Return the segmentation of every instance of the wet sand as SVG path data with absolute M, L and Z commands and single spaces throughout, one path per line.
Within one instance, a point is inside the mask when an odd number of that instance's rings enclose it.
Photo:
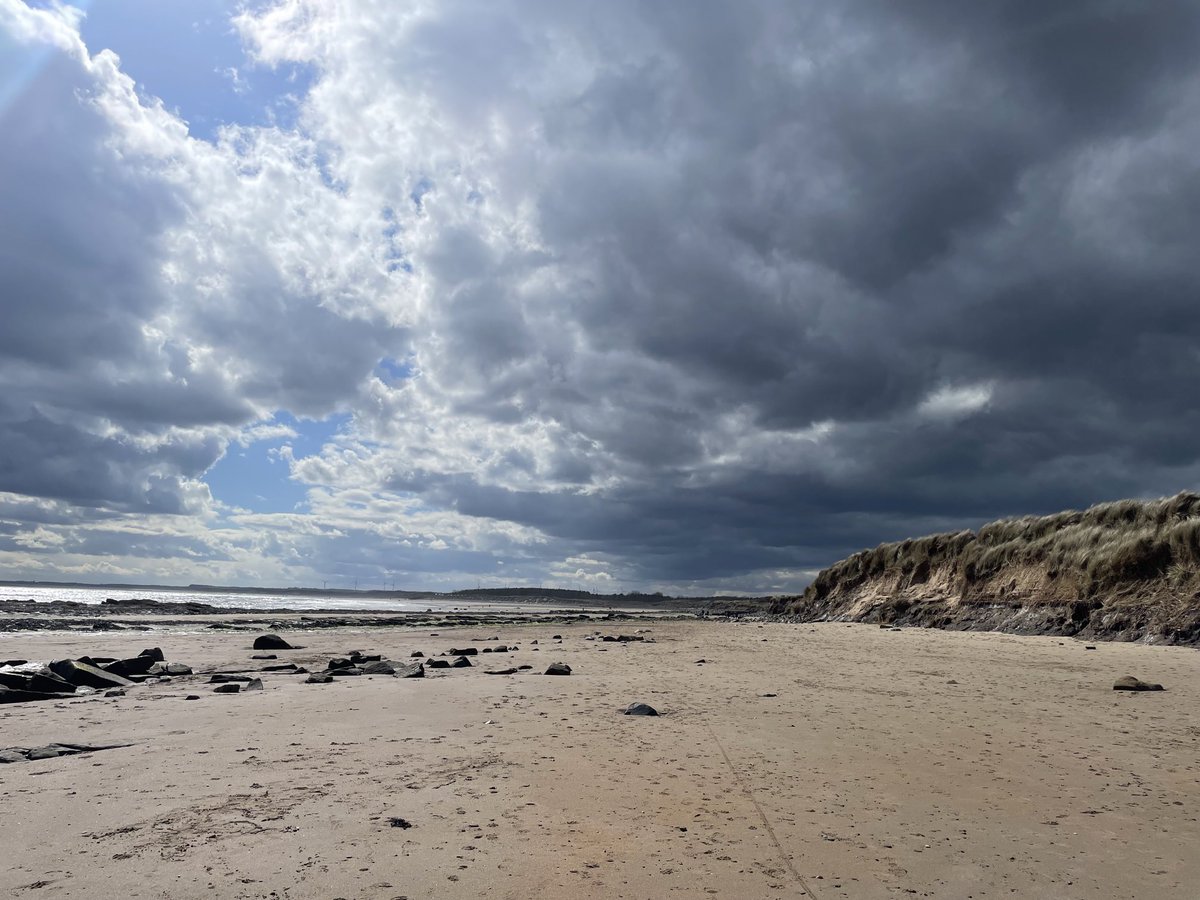
M 353 678 L 326 685 L 303 685 L 303 676 L 266 674 L 263 692 L 217 696 L 202 676 L 128 689 L 126 696 L 0 706 L 0 746 L 37 746 L 56 741 L 136 744 L 132 748 L 0 766 L 0 803 L 4 824 L 0 895 L 16 897 L 247 898 L 893 898 L 1195 898 L 1200 880 L 1200 656 L 1193 650 L 1067 640 L 843 625 L 740 625 L 677 622 L 499 626 L 448 631 L 286 632 L 306 649 L 277 655 L 318 670 L 330 656 L 356 648 L 404 661 L 411 651 L 487 645 L 480 632 L 522 646 L 515 654 L 476 656 L 474 669 L 431 670 L 427 679 Z M 200 671 L 253 667 L 247 633 L 197 634 L 16 634 L 0 636 L 0 657 L 128 656 L 151 644 Z M 582 640 L 596 628 L 626 632 L 651 627 L 655 643 L 614 644 Z M 1128 694 L 1110 690 L 1124 673 L 1165 684 L 1164 693 Z M 618 711 L 637 700 L 659 708 L 660 718 L 625 717 Z M 537 675 L 556 660 L 574 668 L 569 678 Z M 517 676 L 486 676 L 482 669 L 533 664 Z

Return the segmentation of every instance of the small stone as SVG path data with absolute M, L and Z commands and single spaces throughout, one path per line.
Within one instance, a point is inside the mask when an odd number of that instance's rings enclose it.
M 125 696 L 125 691 L 121 689 L 114 689 L 106 692 L 104 697 L 120 697 Z
M 634 703 L 625 709 L 623 714 L 633 716 L 659 716 L 657 710 L 645 703 Z
M 217 685 L 214 689 L 214 693 L 238 693 L 241 689 L 241 685 L 238 683 L 224 683 Z
M 331 674 L 325 673 L 313 673 L 306 678 L 304 683 L 309 684 L 326 684 L 331 682 L 334 680 Z
M 528 670 L 532 670 L 533 666 L 527 664 L 525 665 L 521 665 L 517 667 L 519 671 Z
M 262 667 L 262 672 L 295 672 L 298 670 L 298 666 L 293 663 L 266 666 Z
M 255 654 L 250 658 L 253 660 L 275 660 L 279 657 L 275 654 Z
M 198 695 L 194 694 L 190 694 L 185 697 L 185 700 L 198 700 L 202 698 Z
M 565 663 L 557 662 L 550 665 L 547 669 L 544 674 L 549 675 L 561 676 L 570 675 L 572 671 L 571 667 Z
M 456 657 L 454 661 L 450 665 L 451 668 L 455 668 L 472 667 L 472 664 L 468 658 L 461 655 Z
M 260 678 L 254 678 L 244 685 L 242 689 L 244 691 L 260 691 L 264 690 L 264 684 Z
M 165 670 L 165 674 L 172 676 L 183 676 L 193 674 L 193 670 L 187 665 L 180 663 L 167 663 Z
M 410 658 L 424 658 L 424 652 L 417 650 L 419 651 L 414 651 L 410 654 Z
M 484 674 L 491 675 L 514 675 L 519 670 L 516 668 L 507 668 L 509 669 L 497 670 L 485 670 Z
M 443 659 L 431 659 L 425 664 L 430 668 L 434 668 L 438 669 L 450 667 L 450 661 Z
M 251 676 L 245 675 L 222 673 L 217 673 L 210 676 L 209 684 L 217 684 L 243 682 L 250 682 Z

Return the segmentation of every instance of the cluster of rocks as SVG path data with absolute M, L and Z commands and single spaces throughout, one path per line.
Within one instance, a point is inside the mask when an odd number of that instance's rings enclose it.
M 192 673 L 191 667 L 180 663 L 168 663 L 160 648 L 149 648 L 132 658 L 89 657 L 57 660 L 44 665 L 9 659 L 0 670 L 0 704 L 62 699 L 66 696 L 91 693 L 102 690 L 118 697 L 125 687 L 142 682 L 154 682 Z
M 351 650 L 343 657 L 330 658 L 324 671 L 310 674 L 305 683 L 316 684 L 330 683 L 337 678 L 370 675 L 378 675 L 402 678 L 420 678 L 425 676 L 424 666 L 421 662 L 404 663 L 388 660 L 380 654 L 366 654 L 358 650 Z

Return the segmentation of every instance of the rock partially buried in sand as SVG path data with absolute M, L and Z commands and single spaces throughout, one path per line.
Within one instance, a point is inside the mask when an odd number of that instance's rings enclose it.
M 1113 686 L 1113 690 L 1122 691 L 1163 691 L 1164 687 L 1160 684 L 1144 682 L 1132 676 L 1127 675 L 1117 679 Z
M 285 640 L 276 634 L 262 634 L 253 641 L 253 649 L 258 650 L 282 650 L 301 649 L 291 645 Z
M 424 658 L 424 652 L 417 650 L 419 651 L 414 651 L 410 654 L 410 658 Z
M 509 669 L 497 670 L 485 670 L 484 674 L 489 675 L 512 675 L 517 673 L 518 669 L 516 668 L 507 668 Z
M 209 684 L 220 684 L 229 683 L 248 682 L 252 681 L 251 676 L 234 674 L 221 673 L 217 673 L 210 676 Z
M 450 661 L 443 659 L 431 659 L 425 664 L 430 668 L 450 668 Z
M 547 669 L 544 674 L 549 675 L 563 676 L 572 674 L 572 670 L 570 666 L 563 663 L 557 662 L 550 665 Z
M 635 703 L 624 709 L 624 715 L 639 716 L 659 716 L 657 710 L 645 703 Z
M 116 661 L 102 666 L 104 671 L 126 678 L 133 676 L 147 674 L 158 661 L 153 655 L 145 654 L 133 658 Z
M 247 683 L 242 687 L 242 691 L 260 691 L 264 690 L 264 685 L 261 679 L 255 678 Z
M 398 678 L 423 678 L 425 674 L 423 665 L 419 662 L 411 665 L 402 665 L 395 667 L 394 676 Z
M 334 680 L 331 674 L 325 673 L 312 673 L 305 680 L 305 684 L 325 684 L 330 683 Z
M 224 683 L 214 687 L 214 693 L 239 693 L 241 689 L 241 685 L 238 683 Z
M 477 648 L 470 648 L 454 649 L 452 648 L 447 652 L 446 656 L 460 656 L 477 655 L 478 652 Z
M 472 664 L 468 658 L 461 655 L 456 657 L 454 661 L 450 665 L 451 668 L 455 668 L 472 667 Z
M 395 674 L 395 668 L 389 662 L 381 660 L 368 662 L 361 667 L 364 674 L 369 675 L 391 675 Z

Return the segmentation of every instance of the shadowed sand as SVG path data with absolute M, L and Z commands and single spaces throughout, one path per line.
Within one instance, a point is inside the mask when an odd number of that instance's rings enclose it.
M 735 898 L 1194 898 L 1200 878 L 1200 655 L 1187 649 L 1101 643 L 1093 652 L 1072 640 L 854 626 L 644 623 L 656 643 L 613 644 L 582 640 L 598 626 L 485 626 L 518 653 L 476 657 L 473 669 L 430 671 L 427 679 L 350 678 L 328 685 L 303 685 L 303 676 L 266 674 L 264 692 L 215 696 L 203 676 L 131 688 L 126 695 L 0 707 L 0 746 L 136 741 L 133 748 L 0 767 L 0 804 L 4 817 L 0 897 L 245 898 Z M 131 654 L 152 643 L 198 670 L 251 667 L 250 635 L 43 635 L 3 635 L 0 658 Z M 314 669 L 351 648 L 406 660 L 410 652 L 483 645 L 479 629 L 439 632 L 391 629 L 357 633 L 286 633 L 308 649 L 278 655 Z M 1124 673 L 1164 683 L 1166 693 L 1113 693 L 1112 682 Z M 659 708 L 661 718 L 624 717 L 618 710 L 638 700 Z M 538 675 L 552 661 L 568 662 L 575 674 L 557 678 Z M 482 669 L 533 664 L 518 676 L 485 676 Z

